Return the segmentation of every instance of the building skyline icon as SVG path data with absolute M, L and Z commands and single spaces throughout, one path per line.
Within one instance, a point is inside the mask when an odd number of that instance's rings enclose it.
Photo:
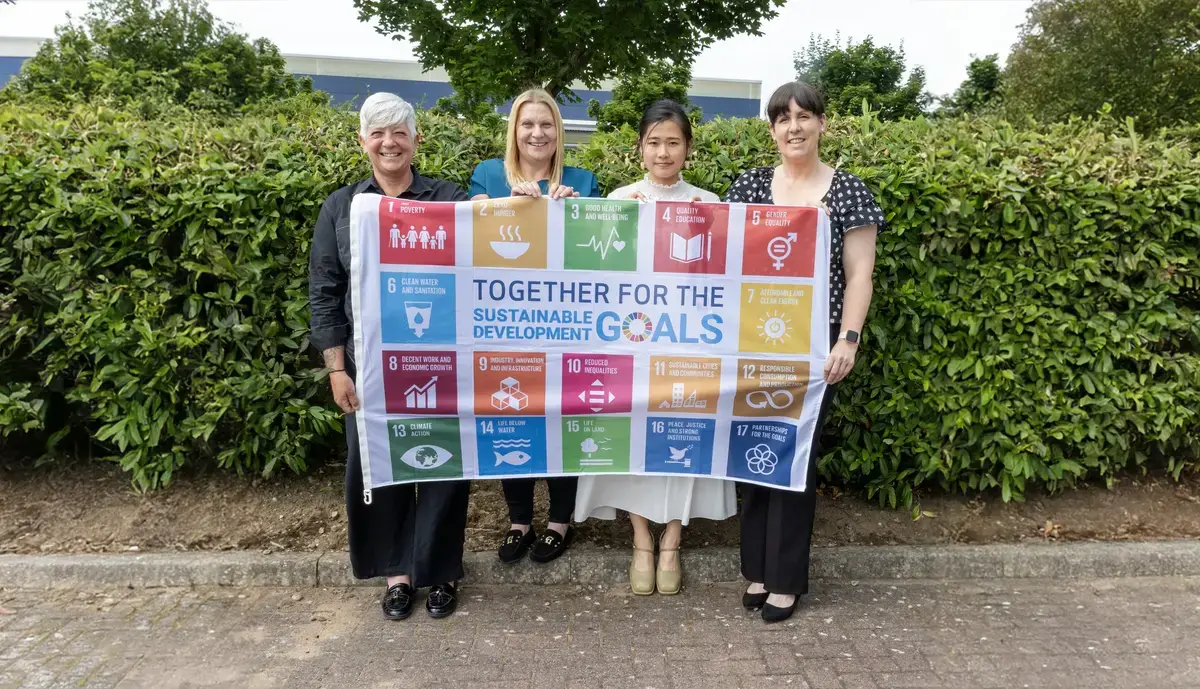
M 703 409 L 708 407 L 708 400 L 701 400 L 698 396 L 698 390 L 692 390 L 690 394 L 686 393 L 685 383 L 672 383 L 671 392 L 671 398 L 669 401 L 665 400 L 659 405 L 659 409 Z

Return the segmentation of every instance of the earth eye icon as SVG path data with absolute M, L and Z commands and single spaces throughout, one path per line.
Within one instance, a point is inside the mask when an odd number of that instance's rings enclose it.
M 443 465 L 453 457 L 452 453 L 443 448 L 433 445 L 421 445 L 408 449 L 401 457 L 401 461 L 417 469 L 434 469 Z
M 431 467 L 438 461 L 438 453 L 433 447 L 426 446 L 419 449 L 417 453 L 417 459 L 420 464 L 425 467 Z

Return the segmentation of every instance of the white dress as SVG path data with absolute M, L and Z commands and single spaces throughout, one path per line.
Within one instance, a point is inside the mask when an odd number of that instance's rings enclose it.
M 686 526 L 691 518 L 722 520 L 736 514 L 736 496 L 733 482 L 721 479 L 671 476 L 620 475 L 616 476 L 583 476 L 579 478 L 574 519 L 578 522 L 591 518 L 612 520 L 616 518 L 617 509 L 642 516 L 658 524 L 680 519 Z M 675 200 L 688 201 L 698 196 L 702 202 L 720 202 L 717 195 L 689 184 L 682 180 L 671 186 L 662 186 L 645 179 L 613 191 L 608 198 L 627 199 L 638 191 L 648 200 Z

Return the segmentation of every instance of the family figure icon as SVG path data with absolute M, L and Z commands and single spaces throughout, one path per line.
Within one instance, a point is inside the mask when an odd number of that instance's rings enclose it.
M 431 233 L 425 225 L 418 231 L 415 226 L 410 226 L 407 232 L 402 231 L 397 224 L 393 224 L 389 232 L 390 247 L 394 249 L 402 249 L 406 248 L 417 249 L 419 244 L 421 249 L 430 250 L 444 250 L 448 236 L 444 226 L 439 226 L 437 230 Z

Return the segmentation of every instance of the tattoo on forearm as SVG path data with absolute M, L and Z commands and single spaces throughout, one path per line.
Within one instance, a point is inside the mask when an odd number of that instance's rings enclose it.
M 343 368 L 344 346 L 337 346 L 326 349 L 322 352 L 323 360 L 326 368 L 333 369 Z

